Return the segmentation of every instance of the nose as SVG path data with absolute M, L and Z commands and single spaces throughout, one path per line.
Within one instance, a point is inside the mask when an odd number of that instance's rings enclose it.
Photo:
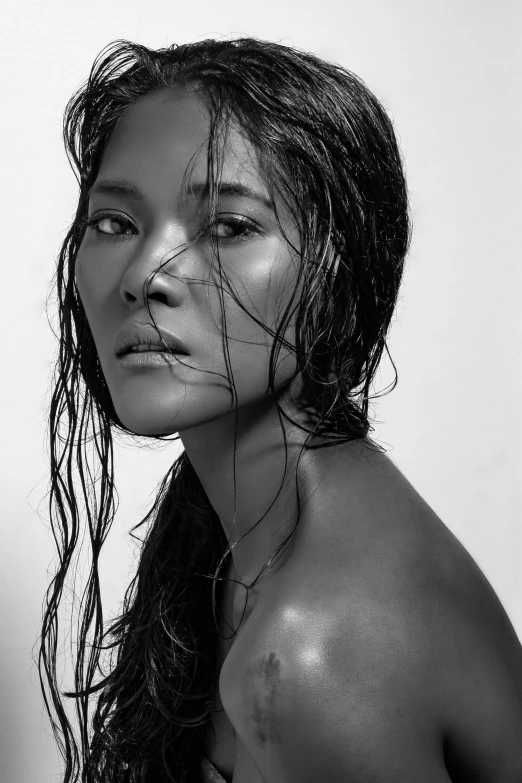
M 139 253 L 126 268 L 120 284 L 120 294 L 124 303 L 128 305 L 139 303 L 140 307 L 145 306 L 145 297 L 157 299 L 172 307 L 179 303 L 184 286 L 181 274 L 181 269 L 187 261 L 186 239 L 173 248 L 173 243 L 156 242 L 156 250 L 152 245 L 152 241 L 144 244 Z

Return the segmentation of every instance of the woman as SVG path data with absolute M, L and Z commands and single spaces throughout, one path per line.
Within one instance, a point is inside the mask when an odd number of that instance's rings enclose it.
M 394 128 L 376 97 L 351 72 L 295 49 L 244 37 L 233 41 L 205 41 L 156 51 L 118 40 L 95 62 L 88 81 L 67 105 L 64 127 L 65 144 L 80 177 L 77 212 L 60 254 L 56 280 L 60 317 L 60 353 L 50 413 L 52 491 L 61 564 L 48 592 L 40 660 L 46 704 L 66 763 L 64 781 L 233 781 L 237 783 L 300 783 L 304 781 L 512 781 L 522 774 L 522 650 L 503 608 L 474 561 L 369 435 L 369 389 L 386 343 L 410 239 L 407 190 Z M 119 619 L 103 632 L 97 562 L 114 513 L 112 432 L 125 432 L 162 441 L 177 433 L 185 449 L 163 481 L 157 500 L 143 521 L 152 523 Z M 79 631 L 75 692 L 59 693 L 56 676 L 57 609 L 79 535 L 79 486 L 87 509 L 93 563 Z M 61 696 L 77 699 L 81 748 L 75 742 Z M 116 652 L 110 672 L 93 682 L 102 648 Z M 90 446 L 101 480 L 85 476 Z M 75 464 L 80 472 L 80 486 L 72 480 Z M 89 696 L 97 696 L 91 723 Z M 87 662 L 88 633 L 95 629 Z

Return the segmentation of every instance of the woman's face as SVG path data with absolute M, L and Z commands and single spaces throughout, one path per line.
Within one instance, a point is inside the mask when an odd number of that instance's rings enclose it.
M 208 208 L 207 142 L 210 118 L 201 97 L 180 92 L 166 91 L 141 98 L 120 121 L 109 141 L 89 202 L 88 218 L 99 218 L 98 223 L 87 228 L 76 262 L 76 281 L 117 415 L 125 427 L 139 434 L 165 434 L 184 431 L 231 414 L 233 409 L 222 342 L 223 318 L 217 286 L 222 285 L 229 355 L 240 409 L 255 408 L 266 396 L 271 338 L 247 313 L 274 329 L 295 289 L 298 255 L 289 248 L 277 225 L 265 182 L 260 174 L 254 149 L 235 127 L 230 127 L 221 176 L 222 189 L 212 234 L 218 238 L 221 264 L 246 314 L 227 291 L 226 279 L 220 284 L 218 264 L 208 238 L 201 239 L 176 256 L 175 249 L 193 238 L 202 224 Z M 178 361 L 145 368 L 127 365 L 116 353 L 121 331 L 135 323 L 151 324 L 143 296 L 143 284 L 167 257 L 172 259 L 153 278 L 148 294 L 151 311 L 159 328 L 181 339 L 189 353 Z M 275 377 L 276 389 L 296 374 L 295 357 L 282 347 Z M 276 204 L 284 231 L 298 249 L 299 229 L 281 201 Z M 124 182 L 133 186 L 135 193 L 114 192 L 102 187 L 102 181 Z M 223 186 L 234 182 L 246 192 L 233 192 Z M 292 320 L 284 336 L 293 345 Z

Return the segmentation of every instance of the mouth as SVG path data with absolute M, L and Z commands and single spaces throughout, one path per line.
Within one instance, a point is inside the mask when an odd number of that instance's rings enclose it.
M 163 346 L 145 345 L 138 345 L 127 348 L 117 354 L 118 359 L 129 355 L 133 356 L 143 354 L 163 354 L 167 356 L 174 354 L 175 355 L 189 355 L 185 352 L 178 348 L 172 348 L 168 352 Z
M 143 369 L 172 367 L 180 364 L 180 357 L 189 355 L 179 350 L 174 350 L 170 353 L 163 349 L 148 349 L 150 350 L 131 351 L 118 355 L 118 363 L 125 368 Z
M 119 358 L 141 352 L 155 354 L 160 353 L 168 357 L 170 350 L 175 355 L 189 355 L 180 336 L 158 327 L 154 327 L 148 323 L 136 322 L 122 329 L 118 336 L 115 354 Z

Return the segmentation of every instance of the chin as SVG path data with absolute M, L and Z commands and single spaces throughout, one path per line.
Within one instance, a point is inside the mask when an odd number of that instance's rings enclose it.
M 151 401 L 143 398 L 138 402 L 133 402 L 131 406 L 121 401 L 114 405 L 118 418 L 124 427 L 138 435 L 168 435 L 176 433 L 179 428 L 176 415 L 173 411 L 173 406 L 157 406 Z
M 179 429 L 173 427 L 167 428 L 165 424 L 153 423 L 149 421 L 137 420 L 136 419 L 130 420 L 128 417 L 124 419 L 120 417 L 120 420 L 126 429 L 139 436 L 167 436 L 175 434 Z

